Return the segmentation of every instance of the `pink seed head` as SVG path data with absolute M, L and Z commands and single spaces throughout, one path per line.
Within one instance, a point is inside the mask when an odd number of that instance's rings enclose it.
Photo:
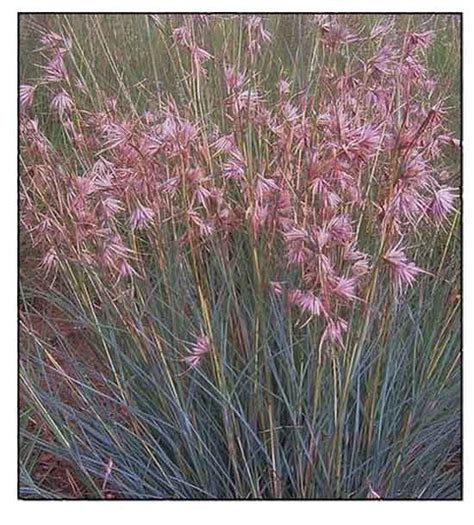
M 282 295 L 283 291 L 283 287 L 284 283 L 283 282 L 275 281 L 270 281 L 269 284 L 271 292 L 276 295 Z
M 457 197 L 454 192 L 457 191 L 453 188 L 447 187 L 441 187 L 435 192 L 431 201 L 428 206 L 428 212 L 433 218 L 436 222 L 440 223 L 445 220 L 450 213 L 454 210 L 454 204 Z
M 323 340 L 328 340 L 330 343 L 338 345 L 342 347 L 343 345 L 343 335 L 347 332 L 348 328 L 348 324 L 345 320 L 341 318 L 334 319 L 336 320 L 329 319 L 328 323 L 322 336 Z
M 196 338 L 196 340 L 190 347 L 188 350 L 189 355 L 182 359 L 192 368 L 197 367 L 200 363 L 206 353 L 210 352 L 210 342 L 208 337 L 204 336 L 200 336 Z
M 59 261 L 58 254 L 55 248 L 51 247 L 46 254 L 43 259 L 41 265 L 43 267 L 46 269 L 46 274 L 53 270 L 57 267 Z
M 412 286 L 418 274 L 425 272 L 416 266 L 415 263 L 409 261 L 402 249 L 397 245 L 389 250 L 383 257 L 384 261 L 388 263 L 390 276 L 397 290 L 401 289 L 405 286 Z
M 348 300 L 352 300 L 357 299 L 356 290 L 357 283 L 357 279 L 353 277 L 350 278 L 342 277 L 337 280 L 337 282 L 333 289 L 334 293 L 343 299 Z
M 232 66 L 224 65 L 224 80 L 227 92 L 228 93 L 239 90 L 243 85 L 245 81 L 245 75 L 237 70 Z
M 72 108 L 73 108 L 74 104 L 69 94 L 65 90 L 61 90 L 54 96 L 51 102 L 51 109 L 57 112 L 61 120 L 62 119 L 71 112 Z
M 47 63 L 47 65 L 43 66 L 44 73 L 43 77 L 46 82 L 58 82 L 68 79 L 68 73 L 62 56 L 58 53 L 54 58 Z
M 321 300 L 315 295 L 310 291 L 304 291 L 299 289 L 295 289 L 290 292 L 289 299 L 291 303 L 301 308 L 302 311 L 308 313 L 312 316 L 319 316 L 323 312 L 323 308 Z
M 32 105 L 35 88 L 35 86 L 24 84 L 19 86 L 19 100 L 21 109 L 26 110 Z
M 119 264 L 119 278 L 128 278 L 138 274 L 130 264 L 124 259 L 122 259 Z
M 190 47 L 192 42 L 192 35 L 190 29 L 186 25 L 179 27 L 175 28 L 172 32 L 172 36 L 175 42 L 187 47 Z
M 154 211 L 146 206 L 138 205 L 132 212 L 130 216 L 130 224 L 133 229 L 142 229 L 148 226 L 152 222 L 154 215 Z

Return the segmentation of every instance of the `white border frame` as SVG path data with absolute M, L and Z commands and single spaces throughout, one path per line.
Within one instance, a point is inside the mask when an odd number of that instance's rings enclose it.
M 399 0 L 393 3 L 362 0 L 357 2 L 342 0 L 332 2 L 261 0 L 224 2 L 213 0 L 160 2 L 145 0 L 104 2 L 99 0 L 65 1 L 51 0 L 40 1 L 10 1 L 0 17 L 2 46 L 2 79 L 0 83 L 3 104 L 0 129 L 3 161 L 0 165 L 1 195 L 0 220 L 3 225 L 1 267 L 1 289 L 2 377 L 0 381 L 3 404 L 2 411 L 0 495 L 5 523 L 9 523 L 11 517 L 21 516 L 17 523 L 48 524 L 63 523 L 83 525 L 84 520 L 91 519 L 93 523 L 108 523 L 117 524 L 135 522 L 142 518 L 160 522 L 177 524 L 189 520 L 193 525 L 219 523 L 296 523 L 301 521 L 352 524 L 357 517 L 366 525 L 413 523 L 419 519 L 431 525 L 455 520 L 456 525 L 466 523 L 468 515 L 474 515 L 474 496 L 472 482 L 473 465 L 471 449 L 474 437 L 473 433 L 472 402 L 474 398 L 473 360 L 471 347 L 473 323 L 469 315 L 474 312 L 471 298 L 473 289 L 474 209 L 469 197 L 474 196 L 473 152 L 471 146 L 474 123 L 474 106 L 472 101 L 474 33 L 470 8 L 472 1 L 415 1 Z M 193 502 L 189 501 L 139 502 L 81 502 L 17 501 L 17 351 L 16 336 L 17 314 L 16 306 L 17 244 L 16 232 L 17 174 L 17 117 L 16 110 L 17 88 L 17 12 L 45 12 L 86 11 L 139 11 L 148 12 L 185 11 L 328 12 L 422 12 L 463 12 L 464 34 L 464 236 L 463 244 L 464 286 L 464 344 L 464 502 L 331 501 Z

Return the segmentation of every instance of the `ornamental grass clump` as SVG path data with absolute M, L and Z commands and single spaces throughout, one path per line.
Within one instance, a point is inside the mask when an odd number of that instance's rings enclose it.
M 23 19 L 22 31 L 34 42 L 31 54 L 20 57 L 32 65 L 19 93 L 21 274 L 20 301 L 20 386 L 25 414 L 21 482 L 24 497 L 209 498 L 437 498 L 459 498 L 460 411 L 459 182 L 458 78 L 446 67 L 459 61 L 457 17 L 345 16 L 147 15 L 54 16 L 47 20 Z M 69 465 L 70 488 L 56 489 L 36 473 L 31 456 L 45 450 Z M 49 430 L 49 438 L 27 425 L 29 419 Z

